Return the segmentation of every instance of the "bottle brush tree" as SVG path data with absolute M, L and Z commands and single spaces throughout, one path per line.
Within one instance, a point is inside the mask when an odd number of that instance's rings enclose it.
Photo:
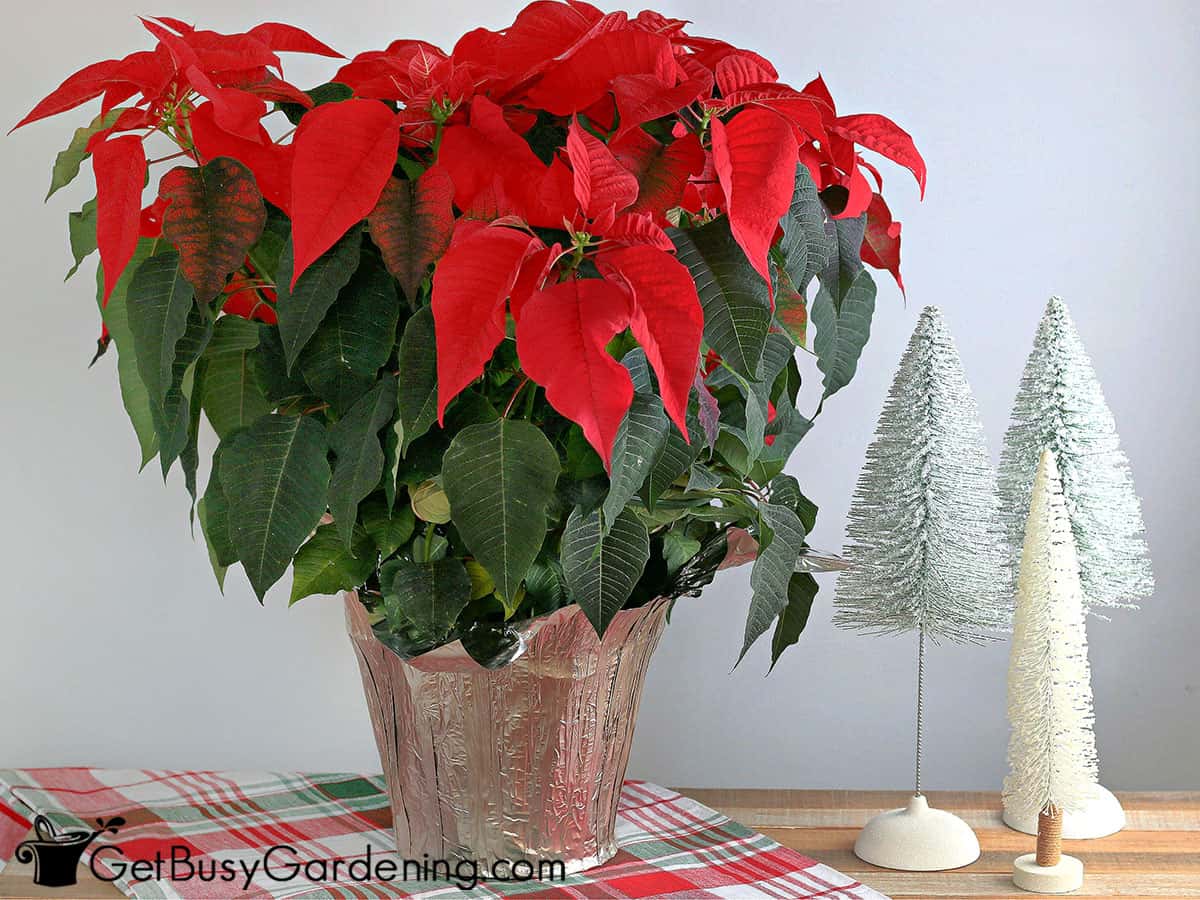
M 1010 775 L 1005 779 L 1003 797 L 1006 808 L 1024 816 L 1039 816 L 1037 865 L 1050 866 L 1058 863 L 1058 841 L 1064 812 L 1082 809 L 1097 778 L 1097 760 L 1092 726 L 1093 714 L 1085 625 L 1085 605 L 1066 494 L 1051 448 L 1042 452 L 1032 490 L 1019 573 L 1008 687 L 1008 711 L 1011 733 L 1008 755 Z
M 920 764 L 923 718 L 924 649 L 926 639 L 976 643 L 1007 624 L 1008 609 L 1004 595 L 1006 558 L 996 502 L 995 480 L 975 402 L 951 336 L 937 307 L 926 307 L 906 349 L 882 411 L 849 514 L 847 558 L 852 567 L 840 575 L 835 600 L 835 625 L 877 634 L 919 632 L 916 793 L 920 794 Z
M 1127 459 L 1120 446 L 1114 419 L 1064 301 L 1053 296 L 1047 305 L 1026 364 L 1002 450 L 999 479 L 1002 514 L 1012 550 L 1011 569 L 1014 577 L 1020 564 L 1021 547 L 1035 473 L 1043 448 L 1051 451 L 1060 474 L 1065 509 L 1077 550 L 1085 609 L 1128 607 L 1153 592 L 1153 581 L 1139 501 L 1135 493 Z

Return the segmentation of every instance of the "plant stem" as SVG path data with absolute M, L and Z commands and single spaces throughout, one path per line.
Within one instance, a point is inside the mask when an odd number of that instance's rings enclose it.
M 434 522 L 427 525 L 423 539 L 423 557 L 422 562 L 429 562 L 431 557 L 432 543 L 435 531 Z
M 514 392 L 504 411 L 502 418 L 508 418 L 517 398 L 521 391 L 530 380 L 527 376 L 522 376 L 522 380 Z

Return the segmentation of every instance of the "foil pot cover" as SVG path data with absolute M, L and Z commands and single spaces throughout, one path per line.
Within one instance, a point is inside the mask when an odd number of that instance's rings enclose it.
M 616 813 L 647 667 L 663 631 L 670 601 L 664 597 L 641 607 L 618 611 L 601 641 L 578 605 L 567 606 L 522 626 L 522 652 L 507 666 L 488 670 L 473 661 L 458 641 L 406 660 L 382 644 L 373 633 L 365 610 L 353 592 L 345 594 L 346 624 L 355 649 L 389 795 L 398 852 L 406 859 L 473 860 L 486 872 L 492 860 L 557 860 L 569 874 L 601 864 L 616 852 Z

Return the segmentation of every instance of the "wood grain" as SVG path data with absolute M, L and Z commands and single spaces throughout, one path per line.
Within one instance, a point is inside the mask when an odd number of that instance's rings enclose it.
M 720 789 L 680 789 L 683 793 L 719 811 L 898 900 L 906 898 L 1026 898 L 1032 896 L 1015 888 L 1010 879 L 1014 857 L 1034 850 L 1034 838 L 1009 829 L 1001 822 L 999 794 L 979 792 L 929 792 L 930 805 L 952 811 L 974 827 L 981 843 L 981 858 L 971 865 L 951 872 L 919 873 L 888 871 L 859 860 L 852 851 L 859 829 L 876 813 L 905 805 L 907 792 Z M 1064 852 L 1082 859 L 1085 867 L 1085 886 L 1073 898 L 1123 897 L 1128 898 L 1200 898 L 1200 792 L 1118 792 L 1127 816 L 1127 829 L 1109 837 L 1090 841 L 1063 841 Z
M 1010 879 L 1013 858 L 1033 850 L 1034 838 L 1008 829 L 1000 820 L 998 794 L 977 792 L 929 792 L 930 804 L 962 815 L 977 830 L 983 852 L 978 862 L 951 872 L 922 873 L 896 872 L 878 868 L 858 860 L 852 849 L 859 828 L 875 813 L 904 805 L 906 792 L 681 788 L 681 792 L 806 855 L 811 856 L 898 900 L 914 898 L 957 898 L 975 900 L 1031 897 L 1015 889 Z M 1129 819 L 1127 828 L 1114 836 L 1090 841 L 1064 841 L 1064 851 L 1084 860 L 1085 886 L 1071 898 L 1200 898 L 1200 792 L 1117 793 Z M 122 895 L 111 886 L 96 880 L 81 866 L 78 886 L 68 889 L 40 888 L 32 884 L 32 866 L 13 862 L 0 873 L 0 897 L 110 898 Z

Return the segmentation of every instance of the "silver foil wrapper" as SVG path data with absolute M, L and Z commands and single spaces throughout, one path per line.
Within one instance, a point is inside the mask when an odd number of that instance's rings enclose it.
M 470 859 L 488 871 L 492 860 L 561 860 L 568 874 L 599 865 L 614 855 L 616 811 L 647 667 L 663 631 L 669 599 L 618 612 L 601 641 L 577 604 L 529 622 L 521 629 L 522 651 L 511 664 L 491 670 L 479 666 L 456 641 L 406 661 L 378 640 L 355 593 L 345 594 L 346 623 L 357 657 L 389 795 L 398 852 L 405 858 Z

